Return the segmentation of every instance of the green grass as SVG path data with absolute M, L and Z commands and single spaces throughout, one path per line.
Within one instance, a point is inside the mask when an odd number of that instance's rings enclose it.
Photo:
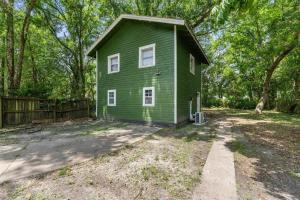
M 16 199 L 19 195 L 21 193 L 25 190 L 25 187 L 21 186 L 19 187 L 18 187 L 9 194 L 10 198 L 12 199 Z
M 72 173 L 72 171 L 70 167 L 68 166 L 67 166 L 63 168 L 58 171 L 58 175 L 59 177 L 70 176 Z
M 295 177 L 300 178 L 300 172 L 295 172 L 292 170 L 287 171 L 289 172 L 289 174 Z
M 124 123 L 119 122 L 115 123 L 111 123 L 110 125 L 100 125 L 100 127 L 98 126 L 94 126 L 84 131 L 80 134 L 78 135 L 97 135 L 103 133 L 103 132 L 117 129 L 124 128 L 128 126 L 128 123 Z
M 169 180 L 170 174 L 168 172 L 161 169 L 160 169 L 154 165 L 150 165 L 148 166 L 143 168 L 141 173 L 144 180 L 147 181 L 151 179 L 151 178 L 155 178 L 159 180 L 161 182 L 167 182 Z
M 207 109 L 207 111 L 215 111 L 219 113 L 225 114 L 231 116 L 237 116 L 245 119 L 262 120 L 267 120 L 278 123 L 283 123 L 295 125 L 300 125 L 300 114 L 293 114 L 285 113 L 274 111 L 269 111 L 265 110 L 262 114 L 256 114 L 254 110 L 249 110 L 231 109 L 223 108 L 219 108 L 217 109 Z
M 257 150 L 253 147 L 250 147 L 246 140 L 242 140 L 241 138 L 235 138 L 237 139 L 226 143 L 226 147 L 227 145 L 229 149 L 233 152 L 237 152 L 243 155 L 252 156 L 255 154 L 255 150 Z
M 211 141 L 211 140 L 216 138 L 216 134 L 200 134 L 197 132 L 192 132 L 192 133 L 187 135 L 187 136 L 183 138 L 185 142 L 200 141 L 200 140 L 203 141 Z

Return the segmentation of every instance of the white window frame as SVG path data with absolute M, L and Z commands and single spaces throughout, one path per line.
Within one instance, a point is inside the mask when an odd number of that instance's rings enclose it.
M 107 93 L 107 106 L 116 106 L 116 89 L 111 89 L 113 90 L 108 90 Z M 113 92 L 114 94 L 114 103 L 112 104 L 110 104 L 109 99 L 109 93 L 110 93 Z
M 195 58 L 191 53 L 190 56 L 189 62 L 190 64 L 189 63 L 190 73 L 194 75 L 195 75 Z M 192 59 L 193 61 L 194 62 L 191 61 Z
M 146 107 L 151 107 L 155 106 L 155 87 L 144 87 L 143 90 L 143 106 Z M 146 104 L 145 101 L 145 91 L 147 90 L 152 90 L 152 104 Z
M 116 53 L 118 54 L 114 54 L 107 57 L 108 59 L 108 64 L 107 62 L 108 66 L 107 64 L 108 71 L 108 74 L 117 73 L 120 71 L 120 53 Z M 117 57 L 118 59 L 118 67 L 117 71 L 111 71 L 111 59 L 114 58 Z
M 156 65 L 156 44 L 154 43 L 152 44 L 140 47 L 139 48 L 139 68 L 143 68 L 152 67 Z M 146 49 L 149 49 L 147 48 L 152 48 L 153 50 L 153 63 L 150 65 L 142 65 L 142 51 Z

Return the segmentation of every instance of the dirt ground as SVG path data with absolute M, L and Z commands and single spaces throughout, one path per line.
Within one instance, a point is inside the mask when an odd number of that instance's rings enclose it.
M 0 135 L 1 140 L 4 141 L 4 145 L 0 145 L 0 183 L 11 180 L 14 180 L 55 170 L 65 166 L 87 161 L 97 156 L 120 149 L 122 146 L 135 143 L 160 130 L 160 128 L 155 126 L 144 126 L 140 124 L 132 124 L 121 122 L 104 122 L 99 119 L 94 121 L 83 121 L 80 123 L 71 121 L 64 123 L 58 123 L 42 127 L 35 127 L 25 130 L 20 130 Z
M 263 115 L 259 116 L 252 111 L 230 110 L 208 110 L 209 115 L 215 118 L 224 118 L 233 124 L 233 130 L 236 140 L 228 144 L 228 147 L 235 152 L 235 164 L 237 187 L 239 199 L 290 199 L 300 199 L 300 116 L 279 113 L 270 111 L 266 111 Z
M 214 128 L 214 124 L 210 123 L 205 126 L 198 127 L 191 124 L 183 127 L 179 129 L 165 128 L 155 134 L 150 136 L 142 142 L 132 145 L 127 145 L 122 149 L 99 157 L 90 161 L 84 163 L 66 167 L 46 174 L 8 182 L 0 185 L 0 199 L 111 199 L 190 199 L 192 195 L 194 187 L 200 182 L 202 169 L 204 165 L 213 140 L 215 136 Z

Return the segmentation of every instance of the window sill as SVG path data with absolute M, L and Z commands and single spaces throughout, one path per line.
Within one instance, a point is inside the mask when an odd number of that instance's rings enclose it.
M 149 65 L 145 66 L 140 66 L 137 68 L 144 68 L 155 67 L 155 65 Z
M 116 71 L 112 72 L 108 72 L 107 74 L 111 74 L 118 73 L 120 71 Z
M 143 107 L 155 107 L 155 105 L 143 105 Z

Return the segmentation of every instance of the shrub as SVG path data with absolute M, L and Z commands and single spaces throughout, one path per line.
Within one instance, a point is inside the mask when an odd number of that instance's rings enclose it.
M 205 107 L 223 107 L 222 99 L 214 97 L 209 97 L 205 103 L 204 104 Z
M 239 97 L 232 96 L 228 97 L 228 106 L 229 108 L 242 109 L 255 109 L 256 105 L 256 102 L 252 100 L 248 99 L 250 98 Z
M 276 110 L 282 112 L 289 112 L 300 113 L 300 102 L 299 100 L 296 104 L 290 96 L 283 96 L 281 97 L 276 99 Z

